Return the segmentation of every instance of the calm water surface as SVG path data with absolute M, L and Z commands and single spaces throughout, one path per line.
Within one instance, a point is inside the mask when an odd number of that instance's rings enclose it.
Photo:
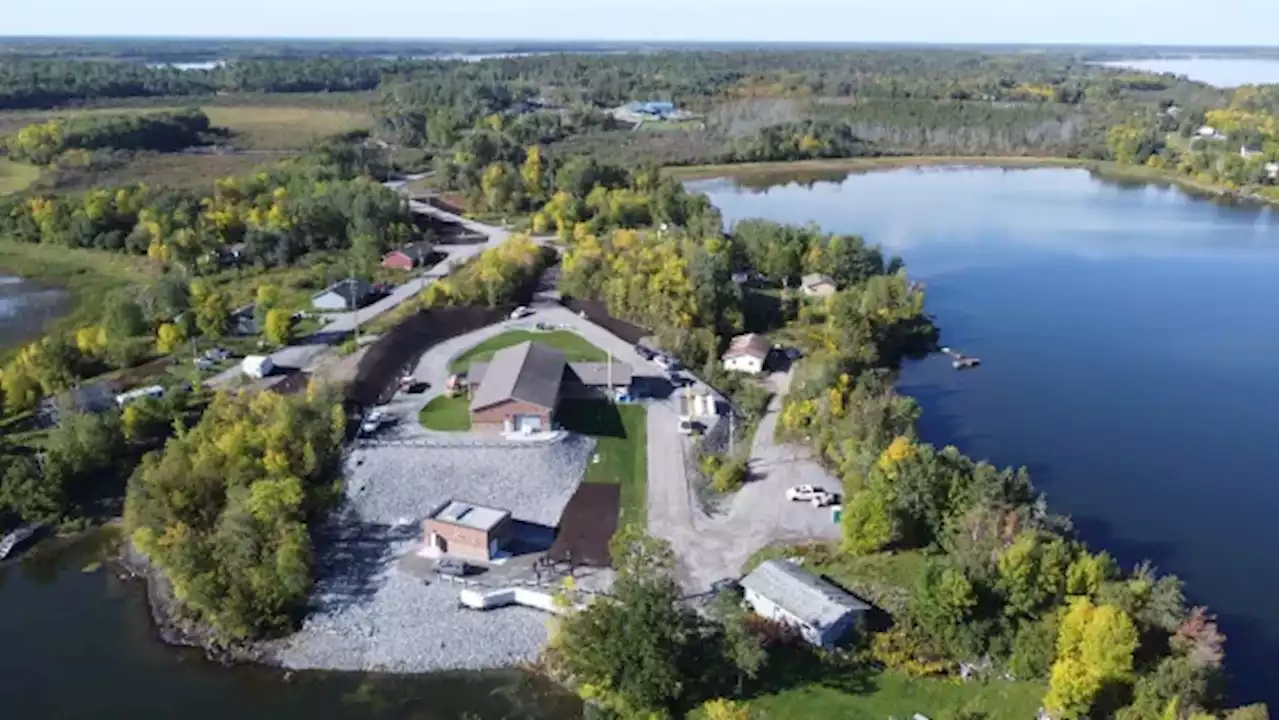
M 827 231 L 857 233 L 903 256 L 913 276 L 926 282 L 928 306 L 942 330 L 943 342 L 983 359 L 982 368 L 961 374 L 937 357 L 906 367 L 900 386 L 923 405 L 922 433 L 931 443 L 956 445 L 971 455 L 1003 464 L 1026 464 L 1056 510 L 1071 515 L 1089 543 L 1109 550 L 1127 565 L 1146 557 L 1186 580 L 1191 601 L 1211 606 L 1225 628 L 1235 698 L 1275 703 L 1277 692 L 1277 395 L 1277 217 L 1271 209 L 1229 207 L 1191 198 L 1172 188 L 1124 187 L 1094 179 L 1083 170 L 943 169 L 911 169 L 849 176 L 845 179 L 749 189 L 724 179 L 689 183 L 691 189 L 707 192 L 729 221 L 758 216 L 788 222 L 817 222 Z
M 0 564 L 0 719 L 96 720 L 102 718 L 214 720 L 392 720 L 491 720 L 567 720 L 582 715 L 578 701 L 541 680 L 522 673 L 454 673 L 403 677 L 345 673 L 293 673 L 290 677 L 277 670 L 255 667 L 226 668 L 206 661 L 201 653 L 167 647 L 157 641 L 139 581 L 121 579 L 96 564 L 100 538 L 88 536 L 71 543 L 43 543 L 19 563 Z
M 65 290 L 0 273 L 0 349 L 38 337 L 44 324 L 70 310 L 70 296 Z
M 1132 68 L 1150 72 L 1162 73 L 1169 72 L 1220 87 L 1233 87 L 1245 84 L 1272 84 L 1280 82 L 1280 59 L 1210 58 L 1177 58 L 1173 59 L 1138 59 L 1107 62 L 1102 64 L 1118 67 Z

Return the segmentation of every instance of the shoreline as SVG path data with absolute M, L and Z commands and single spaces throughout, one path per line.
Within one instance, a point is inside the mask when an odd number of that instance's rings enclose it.
M 988 167 L 1012 169 L 1054 168 L 1083 169 L 1102 179 L 1118 182 L 1137 182 L 1165 186 L 1175 186 L 1191 195 L 1203 198 L 1231 200 L 1273 207 L 1280 205 L 1277 200 L 1252 192 L 1244 192 L 1219 185 L 1203 183 L 1194 178 L 1136 165 L 1122 165 L 1115 162 L 1063 157 L 1020 156 L 939 156 L 909 155 L 716 164 L 664 167 L 663 171 L 669 176 L 681 181 L 727 178 L 760 177 L 805 173 L 846 173 L 884 171 L 916 167 Z

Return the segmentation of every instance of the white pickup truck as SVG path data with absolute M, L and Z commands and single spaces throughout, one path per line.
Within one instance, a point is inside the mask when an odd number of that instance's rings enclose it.
M 786 494 L 786 498 L 790 501 L 796 501 L 809 502 L 815 507 L 823 507 L 831 504 L 837 499 L 835 495 L 826 491 L 822 488 L 810 485 L 798 485 L 787 489 Z

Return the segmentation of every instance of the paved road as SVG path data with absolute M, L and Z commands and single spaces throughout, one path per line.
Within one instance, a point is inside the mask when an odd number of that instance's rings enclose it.
M 722 504 L 721 512 L 711 517 L 702 511 L 687 476 L 684 453 L 690 450 L 676 428 L 678 409 L 672 401 L 650 407 L 648 429 L 648 510 L 649 532 L 670 542 L 677 556 L 677 574 L 685 591 L 693 594 L 706 592 L 716 580 L 739 577 L 743 565 L 754 551 L 774 542 L 839 538 L 839 526 L 831 522 L 830 510 L 784 500 L 786 488 L 803 482 L 836 490 L 840 485 L 800 448 L 773 440 L 782 399 L 789 385 L 790 375 L 778 374 L 769 379 L 776 393 L 757 431 L 749 461 L 750 482 Z
M 353 312 L 329 313 L 324 315 L 325 323 L 320 330 L 270 354 L 273 362 L 278 367 L 310 371 L 323 354 L 355 330 L 357 323 L 364 324 L 391 310 L 423 290 L 431 282 L 447 275 L 454 269 L 485 250 L 499 245 L 511 235 L 506 229 L 469 220 L 427 204 L 409 200 L 411 212 L 427 214 L 462 225 L 473 232 L 483 235 L 486 239 L 484 243 L 440 246 L 439 250 L 448 254 L 446 258 L 407 282 L 396 287 L 385 297 L 370 305 Z M 236 365 L 210 378 L 205 384 L 215 387 L 229 384 L 241 375 L 240 367 Z M 407 181 L 392 181 L 384 184 L 395 189 L 401 189 Z M 540 242 L 546 242 L 549 238 L 535 238 Z M 420 176 L 409 176 L 410 180 Z

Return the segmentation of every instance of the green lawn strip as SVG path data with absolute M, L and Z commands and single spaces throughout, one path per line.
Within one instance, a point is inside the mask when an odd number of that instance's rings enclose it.
M 771 694 L 762 695 L 751 700 L 752 708 L 768 717 L 791 718 L 840 718 L 844 720 L 883 720 L 887 718 L 911 718 L 916 712 L 932 718 L 956 717 L 963 711 L 981 711 L 989 718 L 1033 718 L 1047 689 L 1040 683 L 995 680 L 963 682 L 953 678 L 913 678 L 897 672 L 886 671 L 866 675 L 855 682 L 843 683 L 821 680 L 799 685 Z
M 585 483 L 614 484 L 620 486 L 620 524 L 637 524 L 643 527 L 647 520 L 646 488 L 647 468 L 646 411 L 642 406 L 627 404 L 617 405 L 601 400 L 566 400 L 561 402 L 556 414 L 556 420 L 566 429 L 596 438 L 595 455 L 587 468 L 584 479 Z
M 451 362 L 449 368 L 451 372 L 458 373 L 466 370 L 473 362 L 490 360 L 498 350 L 528 341 L 532 341 L 561 350 L 569 362 L 582 361 L 595 361 L 602 362 L 607 360 L 607 354 L 575 333 L 564 331 L 538 332 L 519 330 L 512 330 L 490 338 L 461 354 Z
M 34 166 L 13 161 L 6 158 L 0 157 L 0 195 L 21 191 L 27 187 L 39 177 L 40 169 Z
M 419 413 L 419 418 L 422 425 L 428 429 L 440 431 L 465 431 L 471 428 L 469 404 L 468 398 L 464 395 L 453 397 L 442 395 L 430 400 Z
M 765 547 L 753 554 L 744 568 L 744 572 L 765 560 L 792 557 L 804 558 L 804 567 L 828 578 L 846 589 L 892 614 L 904 609 L 910 592 L 931 561 L 927 554 L 918 550 L 891 551 L 856 557 L 841 553 L 835 544 L 817 542 L 798 546 L 776 545 Z

